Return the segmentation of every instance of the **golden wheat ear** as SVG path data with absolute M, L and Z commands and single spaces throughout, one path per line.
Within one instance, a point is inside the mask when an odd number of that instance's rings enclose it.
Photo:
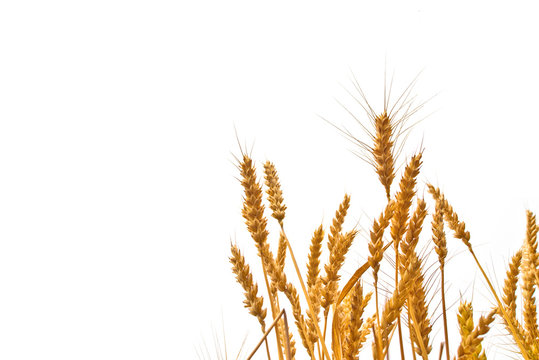
M 516 308 L 517 310 L 517 293 L 518 283 L 522 258 L 522 250 L 518 250 L 513 256 L 509 264 L 509 268 L 506 273 L 506 277 L 504 283 L 502 299 L 505 310 L 508 315 L 508 319 L 504 319 L 504 323 L 510 334 L 512 328 L 516 329 L 518 338 L 522 339 L 524 342 L 524 329 L 517 318 Z M 508 326 L 510 322 L 513 326 Z
M 445 343 L 442 343 L 440 351 L 442 352 L 445 344 L 446 354 L 446 360 L 450 360 L 449 334 L 447 320 L 447 309 L 445 295 L 445 260 L 447 256 L 447 242 L 444 227 L 443 210 L 437 201 L 435 208 L 435 212 L 433 216 L 431 224 L 432 232 L 432 240 L 435 245 L 435 251 L 438 256 L 439 266 L 441 278 L 440 279 L 440 289 L 442 304 L 442 312 L 444 332 L 444 339 Z
M 307 285 L 308 289 L 312 289 L 316 284 L 319 278 L 320 270 L 320 258 L 322 250 L 322 244 L 324 237 L 324 232 L 323 227 L 321 224 L 315 231 L 313 235 L 311 240 L 310 251 L 308 256 L 307 273 Z
M 244 189 L 244 193 L 242 213 L 246 226 L 254 241 L 259 252 L 259 256 L 263 258 L 265 252 L 270 250 L 267 241 L 268 234 L 267 227 L 267 220 L 264 215 L 264 206 L 262 203 L 263 194 L 262 189 L 258 181 L 256 173 L 256 169 L 252 160 L 245 154 L 238 166 L 240 170 L 241 179 L 241 183 Z
M 350 196 L 346 194 L 336 213 L 331 225 L 327 243 L 329 252 L 329 258 L 328 262 L 325 266 L 325 275 L 322 279 L 323 284 L 321 305 L 325 310 L 324 314 L 327 319 L 329 311 L 329 307 L 335 302 L 338 288 L 338 283 L 339 277 L 338 272 L 343 264 L 345 256 L 350 247 L 357 232 L 349 232 L 346 236 L 342 234 L 342 227 L 350 205 Z
M 365 296 L 363 296 L 363 288 L 361 282 L 358 282 L 351 293 L 350 300 L 350 310 L 345 325 L 346 325 L 343 350 L 343 359 L 350 360 L 357 359 L 360 349 L 361 349 L 366 338 L 363 315 L 364 311 L 370 300 L 372 293 L 369 293 Z
M 252 274 L 249 267 L 239 249 L 236 245 L 231 244 L 231 255 L 229 259 L 232 266 L 232 270 L 236 277 L 237 282 L 241 285 L 245 292 L 244 306 L 249 310 L 249 313 L 257 318 L 262 328 L 262 331 L 265 332 L 265 324 L 266 310 L 263 306 L 263 297 L 258 295 L 258 285 L 253 280 Z
M 395 177 L 395 160 L 393 156 L 394 149 L 393 132 L 391 120 L 387 113 L 384 111 L 383 113 L 375 117 L 374 121 L 375 127 L 374 145 L 372 149 L 372 154 L 376 166 L 375 170 L 381 183 L 384 187 L 388 201 L 390 198 L 391 185 Z
M 488 332 L 496 314 L 496 310 L 491 311 L 486 317 L 481 316 L 476 327 L 474 329 L 473 314 L 473 309 L 471 304 L 466 302 L 462 302 L 459 307 L 458 318 L 459 324 L 459 328 L 461 335 L 461 342 L 458 349 L 458 360 L 479 359 L 486 359 L 486 355 L 482 352 L 482 348 L 481 344 L 484 337 Z
M 528 343 L 532 344 L 539 341 L 539 332 L 537 322 L 537 309 L 534 295 L 535 289 L 535 276 L 537 269 L 536 265 L 537 259 L 537 235 L 538 229 L 536 223 L 536 216 L 531 212 L 527 210 L 527 227 L 526 236 L 523 247 L 522 280 L 523 313 L 526 339 Z
M 268 161 L 264 164 L 265 182 L 267 189 L 268 200 L 270 204 L 270 208 L 272 211 L 272 216 L 278 221 L 281 226 L 285 216 L 286 204 L 285 206 L 281 188 L 278 175 L 274 164 Z

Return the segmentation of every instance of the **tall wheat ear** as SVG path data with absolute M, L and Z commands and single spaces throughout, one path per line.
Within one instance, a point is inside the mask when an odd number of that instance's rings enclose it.
M 391 197 L 391 186 L 396 176 L 396 164 L 409 131 L 415 124 L 408 125 L 408 120 L 425 106 L 425 102 L 415 103 L 416 97 L 411 95 L 418 80 L 419 74 L 411 81 L 401 94 L 397 95 L 396 99 L 392 99 L 392 78 L 389 84 L 384 79 L 384 90 L 383 109 L 380 113 L 373 109 L 354 74 L 352 74 L 352 84 L 356 93 L 346 90 L 350 96 L 365 112 L 370 123 L 369 127 L 352 111 L 342 103 L 338 102 L 343 108 L 361 127 L 367 140 L 356 136 L 345 127 L 340 127 L 323 118 L 327 122 L 334 127 L 346 138 L 359 148 L 353 153 L 373 167 L 384 189 L 388 202 Z

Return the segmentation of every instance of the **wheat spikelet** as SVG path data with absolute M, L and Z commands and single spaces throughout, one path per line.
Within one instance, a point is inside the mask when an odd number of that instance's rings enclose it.
M 523 314 L 525 331 L 527 342 L 531 344 L 539 340 L 539 334 L 537 322 L 537 308 L 535 302 L 534 291 L 536 267 L 537 241 L 537 233 L 538 229 L 536 225 L 535 215 L 529 211 L 527 211 L 527 230 L 525 242 L 523 246 L 522 279 Z
M 251 272 L 248 264 L 246 264 L 245 260 L 237 246 L 231 243 L 231 250 L 232 256 L 229 258 L 232 265 L 232 270 L 236 277 L 237 282 L 241 285 L 245 292 L 245 297 L 244 304 L 247 309 L 249 309 L 249 313 L 257 318 L 262 328 L 263 333 L 265 330 L 265 319 L 267 311 L 263 307 L 263 296 L 257 296 L 258 290 L 258 286 L 253 280 Z
M 281 226 L 285 215 L 286 205 L 285 207 L 284 202 L 277 172 L 273 163 L 267 161 L 264 165 L 265 181 L 267 188 L 268 199 L 270 204 L 270 208 L 272 211 L 272 216 L 278 221 Z

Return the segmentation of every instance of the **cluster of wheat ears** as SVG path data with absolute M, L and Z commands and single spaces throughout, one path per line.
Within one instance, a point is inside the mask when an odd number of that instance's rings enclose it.
M 497 319 L 516 350 L 516 356 L 528 360 L 539 360 L 539 333 L 534 293 L 539 287 L 539 261 L 536 218 L 532 212 L 527 212 L 527 231 L 522 247 L 509 261 L 508 269 L 501 291 L 492 283 L 476 256 L 469 232 L 439 188 L 427 183 L 427 191 L 434 205 L 432 210 L 428 209 L 426 201 L 417 194 L 417 179 L 422 163 L 422 149 L 406 161 L 397 189 L 393 191 L 392 186 L 397 176 L 396 163 L 399 150 L 398 141 L 403 132 L 403 124 L 414 111 L 404 100 L 399 107 L 389 108 L 384 100 L 384 110 L 377 113 L 366 107 L 370 125 L 363 125 L 369 136 L 367 142 L 357 141 L 369 163 L 373 166 L 387 197 L 387 202 L 369 230 L 368 257 L 346 283 L 340 282 L 341 272 L 347 254 L 358 232 L 355 228 L 345 232 L 343 226 L 350 204 L 351 196 L 345 195 L 336 212 L 329 229 L 320 226 L 313 232 L 304 273 L 294 256 L 293 247 L 285 232 L 285 205 L 278 175 L 274 164 L 268 161 L 263 166 L 264 177 L 259 179 L 253 160 L 244 150 L 237 160 L 241 184 L 244 190 L 242 214 L 260 259 L 261 275 L 266 297 L 261 295 L 250 267 L 236 244 L 230 244 L 232 270 L 245 293 L 244 305 L 260 324 L 262 333 L 260 342 L 248 358 L 256 352 L 288 360 L 298 357 L 323 360 L 359 359 L 362 349 L 375 360 L 382 360 L 392 352 L 399 352 L 402 360 L 407 356 L 429 358 L 487 359 L 482 340 Z M 449 341 L 445 278 L 444 273 L 447 255 L 447 233 L 464 244 L 488 286 L 494 306 L 491 311 L 474 320 L 472 303 L 461 299 L 457 315 L 460 338 Z M 436 276 L 441 302 L 439 309 L 443 326 L 443 341 L 433 345 L 433 311 L 429 299 L 423 258 L 417 248 L 420 234 L 429 230 L 430 245 L 437 255 Z M 272 217 L 277 221 L 280 231 L 276 251 L 271 249 L 268 239 L 268 220 L 265 214 L 265 203 L 269 205 Z M 379 277 L 381 266 L 389 266 L 394 283 L 380 288 Z M 297 355 L 293 334 L 298 335 L 305 352 Z M 285 272 L 285 263 L 291 260 L 292 277 Z M 294 321 L 295 329 L 287 323 L 287 309 Z M 364 281 L 361 277 L 372 271 L 372 281 Z M 327 245 L 327 255 L 322 257 L 324 241 Z M 321 266 L 322 259 L 327 259 L 325 266 Z M 291 280 L 300 285 L 299 291 Z M 424 221 L 430 216 L 430 223 Z

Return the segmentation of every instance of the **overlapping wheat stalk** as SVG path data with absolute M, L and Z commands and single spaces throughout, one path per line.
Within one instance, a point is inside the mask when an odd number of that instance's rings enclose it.
M 367 130 L 371 143 L 357 141 L 366 160 L 373 166 L 384 191 L 385 202 L 378 217 L 372 220 L 368 236 L 366 259 L 343 284 L 342 271 L 348 253 L 359 237 L 357 228 L 346 229 L 345 225 L 352 198 L 346 193 L 328 227 L 319 224 L 312 234 L 304 273 L 298 265 L 292 247 L 302 240 L 287 238 L 284 224 L 286 205 L 275 165 L 268 161 L 264 163 L 264 181 L 267 204 L 280 229 L 275 244 L 270 244 L 263 189 L 258 177 L 254 161 L 244 152 L 238 160 L 240 179 L 244 192 L 242 214 L 260 259 L 260 270 L 265 287 L 266 303 L 254 278 L 254 269 L 248 265 L 237 245 L 232 244 L 230 260 L 233 272 L 245 295 L 244 305 L 257 319 L 266 340 L 270 330 L 275 332 L 276 353 L 280 360 L 292 360 L 296 353 L 293 334 L 299 335 L 304 352 L 311 360 L 357 360 L 369 341 L 373 359 L 382 360 L 397 348 L 401 360 L 411 354 L 414 360 L 419 356 L 424 360 L 430 359 L 436 339 L 433 318 L 440 315 L 443 320 L 443 339 L 439 342 L 448 360 L 453 356 L 459 359 L 486 360 L 487 352 L 482 342 L 497 317 L 501 319 L 523 359 L 539 360 L 539 330 L 537 319 L 536 291 L 539 287 L 539 258 L 537 240 L 538 227 L 533 213 L 527 212 L 527 231 L 522 247 L 511 259 L 502 292 L 497 291 L 478 260 L 466 224 L 462 221 L 439 188 L 427 183 L 427 189 L 434 201 L 432 211 L 424 199 L 418 196 L 418 181 L 422 164 L 423 150 L 410 157 L 399 177 L 397 170 L 400 138 L 407 130 L 403 123 L 420 108 L 413 105 L 408 88 L 392 107 L 388 106 L 390 96 L 385 97 L 383 111 L 377 114 L 366 102 L 365 107 L 373 129 Z M 455 238 L 461 240 L 475 261 L 493 296 L 495 308 L 474 323 L 472 303 L 462 301 L 458 310 L 458 326 L 461 338 L 457 348 L 450 348 L 445 283 L 445 266 L 450 245 L 446 238 L 446 225 Z M 417 250 L 422 239 L 428 242 L 422 246 L 435 251 L 438 261 L 434 275 L 427 273 L 428 264 L 423 252 Z M 441 307 L 432 306 L 434 295 L 428 283 L 440 276 Z M 295 331 L 289 331 L 282 321 L 283 311 L 291 313 L 295 323 Z M 299 288 L 287 276 L 286 267 L 294 267 Z M 270 308 L 273 321 L 269 331 L 267 325 L 265 303 Z M 392 281 L 380 281 L 380 274 L 394 274 Z M 399 186 L 394 194 L 391 187 L 397 178 Z M 357 86 L 361 99 L 366 100 L 361 89 Z M 424 226 L 430 214 L 430 227 Z M 405 343 L 410 343 L 411 350 L 405 350 Z M 373 291 L 365 292 L 365 286 L 370 286 Z M 365 276 L 372 273 L 372 283 Z M 270 357 L 270 350 L 266 342 L 266 352 Z M 388 255 L 383 256 L 388 248 L 392 248 Z M 429 228 L 432 233 L 422 236 Z M 394 271 L 383 271 L 385 266 Z

